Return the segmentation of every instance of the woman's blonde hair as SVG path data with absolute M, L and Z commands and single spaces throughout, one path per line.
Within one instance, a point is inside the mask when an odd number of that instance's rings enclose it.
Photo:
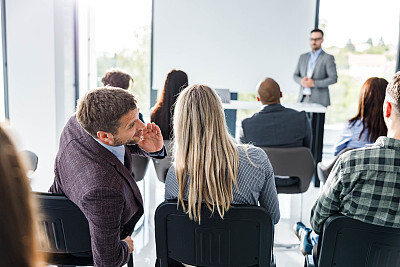
M 228 131 L 220 98 L 214 90 L 205 85 L 195 84 L 183 90 L 177 100 L 173 119 L 174 135 L 175 170 L 179 188 L 178 202 L 186 209 L 184 202 L 184 196 L 186 191 L 188 204 L 187 211 L 191 219 L 200 221 L 201 205 L 203 201 L 211 211 L 217 210 L 222 219 L 224 214 L 230 207 L 230 203 L 233 197 L 233 185 L 237 186 L 238 162 L 238 152 L 234 141 Z
M 36 206 L 30 192 L 30 188 L 25 169 L 18 154 L 14 145 L 4 129 L 0 126 L 0 212 L 1 216 L 0 223 L 0 266 L 34 267 L 43 265 L 43 255 L 38 254 L 38 235 L 36 229 Z

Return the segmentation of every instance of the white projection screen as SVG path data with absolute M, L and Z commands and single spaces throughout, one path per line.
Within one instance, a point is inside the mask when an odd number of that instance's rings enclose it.
M 258 81 L 265 77 L 272 77 L 279 83 L 283 92 L 292 92 L 299 89 L 292 79 L 299 55 L 309 50 L 309 33 L 314 28 L 316 7 L 316 0 L 153 0 L 152 65 L 152 89 L 162 90 L 167 73 L 172 69 L 181 69 L 188 74 L 190 84 L 199 83 L 205 83 L 216 89 L 221 88 L 229 89 L 233 92 L 254 92 Z

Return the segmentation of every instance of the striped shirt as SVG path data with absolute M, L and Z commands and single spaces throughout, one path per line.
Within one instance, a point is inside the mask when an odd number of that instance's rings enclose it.
M 259 202 L 261 206 L 266 208 L 275 224 L 279 222 L 280 216 L 279 206 L 273 171 L 272 167 L 265 152 L 260 148 L 252 146 L 247 146 L 247 150 L 248 158 L 246 154 L 246 146 L 238 146 L 239 162 L 237 182 L 238 188 L 233 185 L 233 197 L 232 204 L 237 204 L 258 205 Z M 165 183 L 165 199 L 177 199 L 179 192 L 177 180 L 175 175 L 175 171 L 174 167 L 171 167 L 168 172 Z M 185 192 L 186 198 L 188 192 Z
M 400 208 L 399 204 L 400 196 L 400 140 L 386 137 L 379 137 L 373 145 L 347 152 L 342 155 L 335 164 L 319 198 L 312 209 L 310 221 L 312 227 L 316 233 L 320 233 L 322 229 L 324 221 L 333 214 L 340 213 L 346 216 L 365 222 L 377 225 L 400 228 Z

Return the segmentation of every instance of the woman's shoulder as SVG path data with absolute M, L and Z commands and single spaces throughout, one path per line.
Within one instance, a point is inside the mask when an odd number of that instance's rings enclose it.
M 356 119 L 358 120 L 349 120 L 346 122 L 344 127 L 346 128 L 353 129 L 357 128 L 361 126 L 362 127 L 363 125 L 361 119 Z
M 251 160 L 254 163 L 261 163 L 267 161 L 268 158 L 266 154 L 263 149 L 260 148 L 252 145 L 238 145 L 237 148 L 238 148 L 239 158 L 240 161 L 246 160 L 247 161 Z
M 170 179 L 176 180 L 175 171 L 175 169 L 173 165 L 168 169 L 166 177 L 166 181 Z
M 341 137 L 345 137 L 350 138 L 354 135 L 355 131 L 356 133 L 359 129 L 360 125 L 362 126 L 361 120 L 357 119 L 359 120 L 353 121 L 349 120 L 344 123 L 342 130 L 340 134 Z

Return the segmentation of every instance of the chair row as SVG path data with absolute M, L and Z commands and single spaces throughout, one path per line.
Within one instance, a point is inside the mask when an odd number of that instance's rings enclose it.
M 283 148 L 279 148 L 261 147 L 266 153 L 273 167 L 275 175 L 284 177 L 281 184 L 277 183 L 277 192 L 290 194 L 297 193 L 302 193 L 307 191 L 314 173 L 315 167 L 314 161 L 310 149 L 303 147 Z M 172 165 L 171 148 L 171 144 L 169 140 L 164 140 L 168 155 L 164 160 L 152 159 L 154 164 L 158 179 L 164 183 L 168 170 Z M 133 174 L 137 182 L 144 178 L 150 160 L 151 159 L 136 155 L 132 156 Z M 286 179 L 291 176 L 292 180 Z
M 158 267 L 168 267 L 168 261 L 172 260 L 196 266 L 276 266 L 273 254 L 274 227 L 271 217 L 263 207 L 255 206 L 234 206 L 225 215 L 222 220 L 217 212 L 211 213 L 206 206 L 202 207 L 201 223 L 192 221 L 176 201 L 165 201 L 158 206 L 155 215 L 155 232 Z M 304 266 L 367 266 L 371 267 L 400 266 L 400 231 L 395 228 L 377 226 L 365 223 L 340 215 L 335 215 L 326 221 L 320 241 L 317 254 L 306 258 Z M 93 266 L 93 260 L 91 255 L 90 236 L 87 220 L 78 207 L 64 196 L 45 193 L 33 193 L 39 201 L 44 216 L 39 223 L 46 237 L 41 244 L 41 250 L 49 254 L 50 264 L 60 266 L 64 265 L 77 266 Z M 133 266 L 132 256 L 127 266 Z

